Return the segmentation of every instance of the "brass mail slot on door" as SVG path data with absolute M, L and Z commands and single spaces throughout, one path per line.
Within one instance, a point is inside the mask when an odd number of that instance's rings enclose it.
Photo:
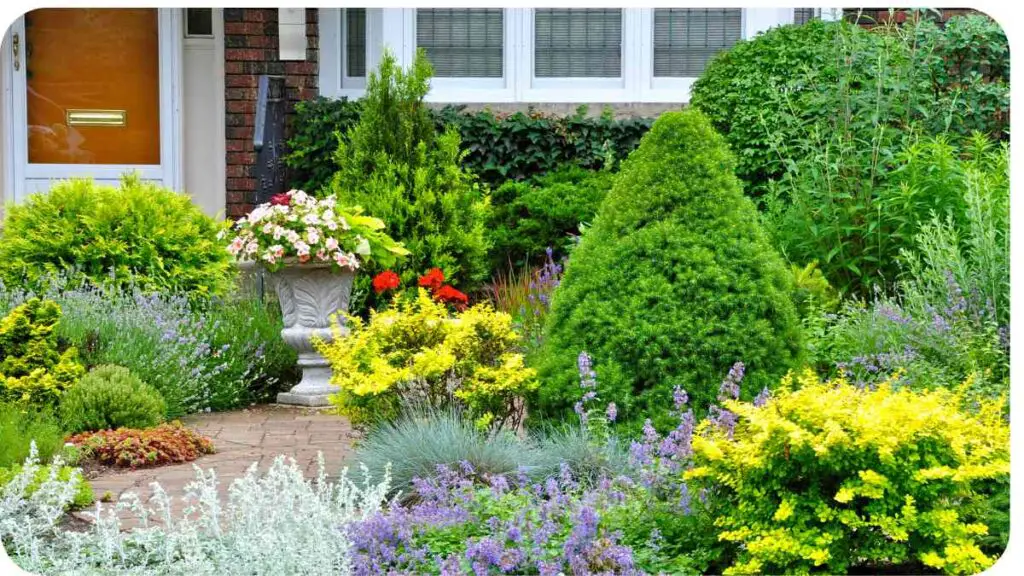
M 118 126 L 122 127 L 126 125 L 126 116 L 127 114 L 125 110 L 66 110 L 66 122 L 68 126 Z

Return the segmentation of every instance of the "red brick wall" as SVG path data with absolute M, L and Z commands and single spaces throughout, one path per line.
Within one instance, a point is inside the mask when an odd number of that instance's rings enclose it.
M 261 8 L 224 8 L 226 139 L 226 215 L 231 218 L 243 217 L 255 204 L 256 182 L 253 173 L 256 155 L 252 145 L 258 77 L 263 74 L 284 75 L 287 93 L 289 119 L 286 125 L 286 135 L 290 125 L 294 104 L 299 101 L 314 98 L 318 95 L 318 9 L 306 9 L 307 51 L 305 61 L 279 61 L 278 10 Z

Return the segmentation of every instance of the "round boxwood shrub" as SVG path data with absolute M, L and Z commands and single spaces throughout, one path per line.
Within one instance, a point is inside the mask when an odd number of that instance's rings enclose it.
M 542 382 L 533 413 L 557 417 L 572 407 L 581 394 L 576 364 L 578 353 L 586 350 L 593 359 L 601 401 L 615 401 L 621 419 L 637 424 L 650 416 L 659 427 L 667 427 L 674 385 L 685 389 L 699 412 L 714 401 L 721 382 L 735 362 L 743 361 L 747 368 L 744 390 L 755 392 L 774 383 L 796 362 L 801 348 L 799 322 L 792 299 L 792 277 L 764 237 L 753 202 L 744 197 L 733 171 L 734 161 L 724 141 L 700 112 L 688 110 L 663 114 L 624 165 L 593 223 L 571 256 L 560 288 L 555 292 L 545 331 L 545 342 L 534 359 Z
M 66 430 L 72 433 L 122 428 L 146 428 L 161 423 L 167 406 L 157 389 L 143 382 L 126 368 L 112 365 L 96 366 L 63 395 L 60 405 L 61 416 Z
M 134 285 L 144 290 L 181 290 L 196 295 L 225 294 L 232 286 L 234 268 L 223 243 L 216 237 L 224 226 L 203 213 L 187 196 L 140 179 L 133 173 L 124 177 L 119 187 L 98 184 L 90 180 L 80 179 L 58 182 L 48 192 L 32 195 L 24 203 L 9 206 L 0 234 L 0 278 L 7 284 L 40 287 L 50 275 L 69 274 L 77 280 L 103 285 Z

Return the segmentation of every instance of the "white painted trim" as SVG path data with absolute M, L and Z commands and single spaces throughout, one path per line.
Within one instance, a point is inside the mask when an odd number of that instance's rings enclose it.
M 183 97 L 182 75 L 183 47 L 183 15 L 181 9 L 158 9 L 159 34 L 160 116 L 160 129 L 162 181 L 164 186 L 179 191 L 183 188 L 184 176 L 182 157 L 183 126 L 181 104 Z
M 835 7 L 823 7 L 818 9 L 819 11 L 819 18 L 823 21 L 836 21 L 842 19 L 843 9 Z
M 11 74 L 8 84 L 11 90 L 9 101 L 11 113 L 8 119 L 11 134 L 9 156 L 13 178 L 11 200 L 19 203 L 26 194 L 25 186 L 26 178 L 27 152 L 26 67 L 26 58 L 24 48 L 26 41 L 25 36 L 24 15 L 15 21 L 11 29 L 13 34 L 19 34 L 22 47 L 20 58 L 20 70 L 15 72 L 11 66 L 7 67 Z
M 0 153 L 5 155 L 3 164 L 4 172 L 0 177 L 0 184 L 4 187 L 0 193 L 0 202 L 6 203 L 14 201 L 17 191 L 15 187 L 16 177 L 14 152 L 15 148 L 15 140 L 13 90 L 14 73 L 12 59 L 5 56 L 11 48 L 12 37 L 22 20 L 18 18 L 4 34 L 3 40 L 0 44 L 4 50 L 3 55 L 0 59 L 0 73 L 4 79 L 0 103 L 3 107 L 3 122 L 0 122 Z M 23 25 L 19 34 L 23 34 Z
M 688 102 L 690 89 L 696 78 L 662 78 L 653 76 L 653 8 L 623 8 L 623 74 L 617 78 L 535 78 L 533 74 L 533 38 L 534 16 L 531 8 L 506 8 L 505 13 L 505 73 L 502 79 L 433 78 L 428 101 L 442 103 L 496 103 L 519 102 L 536 103 L 609 102 Z M 376 68 L 382 46 L 390 46 L 401 65 L 406 66 L 412 62 L 416 47 L 415 24 L 415 9 L 368 9 L 367 20 L 367 69 Z M 323 8 L 321 18 L 321 93 L 327 96 L 362 97 L 363 89 L 339 86 L 336 79 L 340 71 L 341 44 L 332 37 L 330 12 Z M 749 8 L 743 10 L 742 37 L 747 39 L 771 27 L 793 22 L 793 8 Z
M 217 120 L 215 131 L 217 157 L 216 161 L 218 181 L 217 192 L 222 203 L 226 203 L 227 182 L 226 157 L 226 103 L 225 44 L 223 8 L 213 8 L 213 15 L 215 78 L 215 92 L 218 96 L 216 100 L 215 108 Z

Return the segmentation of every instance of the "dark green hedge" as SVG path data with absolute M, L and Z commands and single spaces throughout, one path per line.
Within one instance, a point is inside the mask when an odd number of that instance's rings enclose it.
M 452 124 L 459 131 L 463 147 L 468 153 L 463 166 L 478 175 L 483 182 L 495 189 L 507 180 L 521 180 L 541 175 L 567 163 L 573 163 L 585 168 L 598 168 L 615 165 L 629 155 L 652 124 L 654 118 L 637 118 L 615 119 L 608 113 L 595 117 L 587 116 L 585 106 L 568 116 L 546 114 L 535 111 L 499 114 L 486 110 L 467 112 L 464 107 L 449 106 L 431 112 L 439 129 Z M 362 103 L 356 100 L 320 98 L 297 104 L 292 136 L 288 142 L 289 154 L 285 157 L 292 187 L 315 191 L 327 184 L 336 170 L 333 155 L 337 147 L 337 133 L 343 134 L 359 119 Z

